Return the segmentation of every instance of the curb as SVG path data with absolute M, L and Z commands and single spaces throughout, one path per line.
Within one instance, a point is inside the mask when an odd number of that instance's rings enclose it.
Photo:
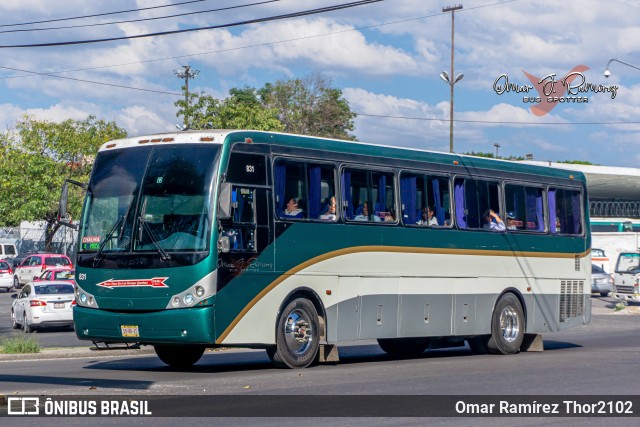
M 156 356 L 153 346 L 143 346 L 142 348 L 136 349 L 114 349 L 110 350 L 98 349 L 95 347 L 76 347 L 49 349 L 43 349 L 38 353 L 12 354 L 0 354 L 0 362 L 7 361 L 26 361 L 56 359 L 79 358 L 101 358 L 124 357 Z M 252 349 L 246 348 L 239 348 L 220 347 L 205 350 L 205 354 L 225 351 L 240 352 L 252 351 Z
M 15 354 L 0 354 L 0 361 L 35 360 L 74 358 L 92 357 L 90 358 L 127 357 L 149 355 L 151 354 L 155 356 L 155 352 L 152 346 L 145 346 L 144 348 L 136 349 L 126 349 L 100 350 L 93 347 L 76 347 L 53 349 L 42 349 L 37 353 Z

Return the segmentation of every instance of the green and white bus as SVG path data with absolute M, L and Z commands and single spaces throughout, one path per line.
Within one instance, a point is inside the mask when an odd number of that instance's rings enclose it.
M 264 348 L 277 366 L 295 368 L 337 358 L 337 343 L 374 338 L 390 354 L 419 354 L 429 347 L 469 343 L 474 352 L 516 353 L 531 336 L 590 322 L 590 239 L 587 189 L 584 176 L 578 172 L 465 156 L 271 132 L 232 130 L 187 132 L 122 139 L 106 143 L 99 149 L 88 185 L 79 230 L 77 264 L 77 307 L 73 310 L 77 338 L 96 342 L 152 345 L 163 362 L 179 368 L 197 363 L 205 349 L 218 346 Z M 493 226 L 484 218 L 489 209 L 495 212 Z M 66 185 L 61 200 L 62 218 L 66 210 Z

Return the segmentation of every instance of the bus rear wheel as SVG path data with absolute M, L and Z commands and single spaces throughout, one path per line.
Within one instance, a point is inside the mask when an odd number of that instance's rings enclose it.
M 201 358 L 206 347 L 198 345 L 176 346 L 164 346 L 158 345 L 153 347 L 157 355 L 161 361 L 173 368 L 182 369 L 189 368 Z
M 487 343 L 487 348 L 491 353 L 498 354 L 514 354 L 519 352 L 524 336 L 524 317 L 522 305 L 517 297 L 514 294 L 508 293 L 501 297 L 494 309 L 492 318 L 491 335 Z
M 304 298 L 297 298 L 290 302 L 281 313 L 277 323 L 276 336 L 276 345 L 267 349 L 267 353 L 276 367 L 283 368 L 305 368 L 317 361 L 319 350 L 319 318 L 314 305 L 308 300 Z
M 384 352 L 393 356 L 406 357 L 417 356 L 421 354 L 429 347 L 430 341 L 428 338 L 397 338 L 393 339 L 377 339 L 379 345 Z

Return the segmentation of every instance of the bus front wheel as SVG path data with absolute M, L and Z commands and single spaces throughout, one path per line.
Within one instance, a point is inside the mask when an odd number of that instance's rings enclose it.
M 277 323 L 276 336 L 276 345 L 267 349 L 267 353 L 276 367 L 283 368 L 306 368 L 317 360 L 319 351 L 319 318 L 314 305 L 308 300 L 304 298 L 297 298 L 289 303 L 281 313 Z
M 205 348 L 204 346 L 195 345 L 181 346 L 164 346 L 158 345 L 153 347 L 157 355 L 161 361 L 173 368 L 183 369 L 191 367 L 194 364 L 201 358 L 204 352 Z
M 518 298 L 514 294 L 508 293 L 501 297 L 495 307 L 492 318 L 491 335 L 487 343 L 487 348 L 491 353 L 498 354 L 514 354 L 519 352 L 524 336 L 524 316 L 522 306 Z

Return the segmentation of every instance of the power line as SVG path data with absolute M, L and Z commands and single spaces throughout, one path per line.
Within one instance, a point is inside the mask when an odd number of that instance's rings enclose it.
M 90 67 L 45 73 L 9 67 L 0 66 L 0 69 L 4 69 L 26 73 L 27 75 L 0 77 L 0 80 L 4 79 L 33 76 L 41 76 L 59 78 L 87 83 L 155 93 L 172 95 L 173 96 L 182 96 L 178 93 L 154 90 L 113 84 L 82 79 L 71 78 L 57 75 L 62 73 L 93 70 L 146 63 L 163 61 L 232 51 L 264 46 L 321 37 L 329 35 L 339 34 L 401 23 L 424 19 L 444 14 L 439 12 L 434 14 L 401 20 L 337 31 L 283 40 L 243 46 L 212 51 L 161 58 L 111 65 L 95 67 Z M 469 8 L 466 10 L 481 8 L 519 1 L 521 0 L 505 0 L 505 1 L 479 6 Z M 384 118 L 390 118 L 414 120 L 438 120 L 445 121 L 445 119 L 432 119 L 405 117 L 383 116 L 378 116 Z M 365 114 L 358 115 L 365 117 Z
M 56 27 L 37 28 L 10 30 L 1 30 L 0 33 L 9 33 L 24 32 L 43 31 L 65 29 L 70 29 L 87 27 L 91 27 L 130 23 L 156 20 L 187 16 L 214 12 L 230 10 L 271 3 L 282 1 L 283 0 L 266 0 L 258 2 L 242 5 L 232 6 L 201 11 L 187 12 L 178 14 L 155 17 L 117 21 L 66 26 Z
M 341 4 L 291 13 L 236 22 L 227 24 L 168 31 L 117 37 L 104 38 L 100 39 L 80 40 L 61 42 L 56 42 L 33 44 L 5 45 L 0 45 L 1 49 L 12 48 L 21 48 L 44 47 L 63 46 L 98 43 L 114 41 L 135 39 L 185 33 L 206 30 L 226 28 L 258 23 L 267 22 L 312 15 L 340 10 L 380 2 L 386 0 L 363 0 Z
M 221 53 L 285 43 L 345 33 L 404 23 L 439 16 L 445 13 L 438 12 L 433 14 L 412 18 L 376 24 L 337 31 L 287 39 L 282 40 L 228 48 L 210 51 L 159 58 L 116 64 L 93 67 L 89 67 L 49 72 L 45 75 L 52 76 L 62 73 L 84 71 L 118 67 L 171 60 Z M 516 2 L 522 0 L 506 0 L 504 1 L 467 8 L 465 11 Z M 23 75 L 0 77 L 0 80 L 11 78 L 30 77 Z
M 0 69 L 4 69 L 32 74 L 36 75 L 53 77 L 67 80 L 100 85 L 121 88 L 140 91 L 162 94 L 178 96 L 182 96 L 182 94 L 180 93 L 171 92 L 140 88 L 116 84 L 107 83 L 88 80 L 56 75 L 51 75 L 49 74 L 26 70 L 3 66 L 0 66 Z
M 119 14 L 143 11 L 183 5 L 193 3 L 203 2 L 209 0 L 191 0 L 177 3 L 141 8 L 119 11 L 109 12 L 97 14 L 88 15 L 72 17 L 54 19 L 21 23 L 11 24 L 0 24 L 0 27 L 8 27 L 29 25 L 45 23 L 56 22 L 89 18 L 105 16 Z

